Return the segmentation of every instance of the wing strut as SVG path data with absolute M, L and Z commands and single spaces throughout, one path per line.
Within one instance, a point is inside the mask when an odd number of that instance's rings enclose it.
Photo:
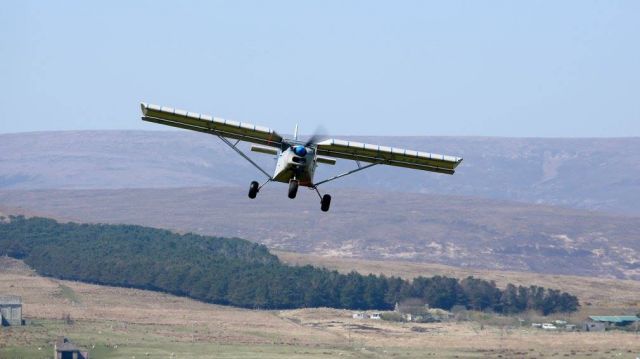
M 269 182 L 273 179 L 271 175 L 270 175 L 261 167 L 250 158 L 243 152 L 239 149 L 237 147 L 238 142 L 239 144 L 239 140 L 234 144 L 232 143 L 226 138 L 221 135 L 217 132 L 217 131 L 213 130 L 211 131 L 218 137 L 226 144 L 249 162 L 255 167 L 263 173 L 268 179 Z
M 359 162 L 357 160 L 358 168 L 335 176 L 316 183 L 312 187 L 316 187 L 320 185 L 337 179 L 354 173 L 365 169 L 369 168 L 378 164 L 381 162 L 377 162 L 369 164 L 365 166 L 361 166 Z

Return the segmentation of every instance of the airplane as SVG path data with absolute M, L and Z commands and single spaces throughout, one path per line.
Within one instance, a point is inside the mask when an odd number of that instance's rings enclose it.
M 289 183 L 288 197 L 294 199 L 300 185 L 316 191 L 320 198 L 321 210 L 326 213 L 330 208 L 331 198 L 329 194 L 321 195 L 318 186 L 377 165 L 389 165 L 452 175 L 463 159 L 459 157 L 436 154 L 336 139 L 327 139 L 320 142 L 317 134 L 305 141 L 298 140 L 298 126 L 296 125 L 293 138 L 285 138 L 269 128 L 247 123 L 221 119 L 206 115 L 141 102 L 142 120 L 184 129 L 216 135 L 227 145 L 264 174 L 268 179 L 261 184 L 256 181 L 251 181 L 248 196 L 253 200 L 262 188 L 269 182 Z M 355 169 L 314 183 L 314 173 L 318 164 L 336 165 L 336 158 L 352 160 L 358 165 Z M 259 153 L 279 156 L 273 176 L 255 162 L 237 146 L 240 141 L 252 142 L 251 151 Z

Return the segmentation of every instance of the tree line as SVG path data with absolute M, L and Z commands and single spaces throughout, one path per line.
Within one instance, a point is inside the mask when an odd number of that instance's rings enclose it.
M 249 308 L 272 309 L 287 309 L 309 307 L 327 307 L 364 310 L 368 309 L 391 310 L 396 303 L 409 298 L 418 298 L 432 307 L 450 309 L 455 305 L 461 305 L 469 309 L 493 311 L 508 314 L 534 310 L 547 314 L 558 312 L 570 312 L 578 309 L 579 303 L 576 297 L 568 293 L 536 286 L 517 286 L 510 284 L 504 289 L 497 288 L 494 282 L 470 277 L 461 280 L 444 276 L 418 277 L 410 281 L 395 277 L 364 275 L 354 272 L 345 274 L 311 266 L 292 266 L 284 264 L 263 245 L 236 238 L 222 238 L 192 234 L 179 234 L 160 229 L 131 225 L 59 223 L 47 218 L 13 216 L 0 223 L 0 255 L 6 255 L 23 260 L 42 275 L 71 280 L 160 291 L 192 298 L 212 303 Z

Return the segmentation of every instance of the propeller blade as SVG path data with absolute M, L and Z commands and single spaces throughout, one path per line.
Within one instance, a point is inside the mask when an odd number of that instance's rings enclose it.
M 310 138 L 306 141 L 305 146 L 306 147 L 308 147 L 315 144 L 324 137 L 326 137 L 326 133 L 325 129 L 321 126 L 318 126 Z

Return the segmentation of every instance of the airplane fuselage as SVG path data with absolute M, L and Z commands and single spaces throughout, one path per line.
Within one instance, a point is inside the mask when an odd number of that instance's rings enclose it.
M 315 170 L 317 166 L 314 149 L 300 145 L 293 145 L 285 150 L 279 155 L 273 179 L 275 181 L 288 183 L 292 180 L 297 180 L 299 185 L 309 187 L 313 186 L 313 179 Z

